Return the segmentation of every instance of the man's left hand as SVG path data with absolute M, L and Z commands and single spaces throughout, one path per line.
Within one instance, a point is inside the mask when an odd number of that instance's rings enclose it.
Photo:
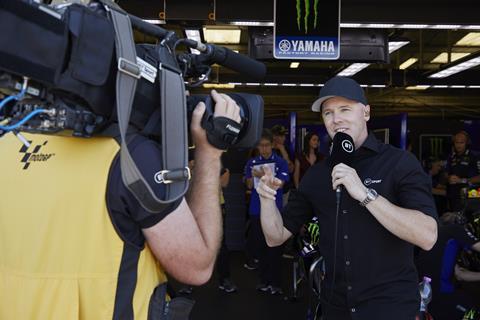
M 366 196 L 366 192 L 367 188 L 364 186 L 357 173 L 356 170 L 342 163 L 340 163 L 333 168 L 332 173 L 332 180 L 333 190 L 336 190 L 339 185 L 343 185 L 351 197 L 355 199 L 360 202 L 364 200 Z

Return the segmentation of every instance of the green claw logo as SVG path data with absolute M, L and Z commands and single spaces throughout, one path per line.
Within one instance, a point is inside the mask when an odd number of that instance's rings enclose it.
M 319 238 L 319 225 L 316 223 L 309 223 L 307 227 L 307 230 L 310 236 L 312 246 L 318 244 Z
M 311 13 L 310 10 L 310 1 L 312 0 L 296 0 L 297 27 L 300 32 L 302 29 L 302 14 L 303 12 L 303 19 L 304 33 L 306 34 L 308 33 L 309 25 L 308 21 Z M 317 28 L 318 16 L 318 4 L 319 0 L 314 0 L 313 8 L 314 14 L 314 19 L 313 28 L 315 29 Z M 302 12 L 302 1 L 304 5 L 304 11 Z

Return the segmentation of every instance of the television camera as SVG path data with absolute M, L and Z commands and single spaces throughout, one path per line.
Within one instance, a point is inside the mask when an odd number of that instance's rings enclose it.
M 148 23 L 127 13 L 111 0 L 70 0 L 55 4 L 45 4 L 37 0 L 1 0 L 0 5 L 0 99 L 0 137 L 7 132 L 14 132 L 28 147 L 28 141 L 22 138 L 21 132 L 50 134 L 70 131 L 74 136 L 83 137 L 103 135 L 116 137 L 121 146 L 120 159 L 123 182 L 145 209 L 153 213 L 161 211 L 165 205 L 180 198 L 186 191 L 190 174 L 187 164 L 188 130 L 189 117 L 198 101 L 204 101 L 207 107 L 202 123 L 210 143 L 220 149 L 234 147 L 253 147 L 260 136 L 263 124 L 263 101 L 261 96 L 241 93 L 229 94 L 240 106 L 241 124 L 224 117 L 213 117 L 213 103 L 209 95 L 187 97 L 186 88 L 198 86 L 207 81 L 213 63 L 219 64 L 259 80 L 265 75 L 265 65 L 223 47 L 180 38 L 173 32 Z M 164 161 L 159 172 L 159 182 L 166 185 L 168 197 L 162 200 L 157 197 L 136 166 L 127 148 L 127 135 L 132 130 L 160 139 Z M 132 27 L 157 39 L 157 44 L 134 44 Z M 201 53 L 197 55 L 186 52 L 176 53 L 180 47 L 197 49 Z

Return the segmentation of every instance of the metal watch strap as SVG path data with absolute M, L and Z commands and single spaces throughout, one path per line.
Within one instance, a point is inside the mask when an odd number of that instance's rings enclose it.
M 360 206 L 364 207 L 369 203 L 377 198 L 378 196 L 377 192 L 373 189 L 369 188 L 368 190 L 367 188 L 367 194 L 364 200 L 360 202 Z M 371 195 L 373 196 L 370 196 Z

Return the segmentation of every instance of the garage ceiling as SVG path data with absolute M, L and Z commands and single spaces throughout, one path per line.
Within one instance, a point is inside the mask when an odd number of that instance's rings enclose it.
M 433 58 L 445 51 L 451 60 L 455 53 L 467 53 L 480 56 L 480 46 L 455 46 L 456 42 L 471 32 L 480 32 L 480 1 L 412 0 L 342 0 L 341 29 L 364 29 L 367 24 L 375 24 L 374 29 L 382 29 L 392 39 L 409 40 L 408 44 L 391 54 L 389 63 L 373 63 L 352 77 L 365 86 L 367 97 L 373 109 L 375 117 L 407 111 L 410 117 L 474 119 L 480 118 L 480 68 L 476 67 L 442 79 L 427 78 L 430 73 L 446 67 L 447 63 L 432 63 Z M 296 70 L 289 67 L 291 61 L 268 59 L 263 61 L 267 66 L 267 77 L 260 84 L 222 67 L 215 67 L 211 81 L 217 83 L 237 83 L 234 89 L 222 89 L 261 94 L 265 101 L 265 117 L 286 117 L 290 111 L 296 111 L 300 122 L 318 122 L 318 115 L 309 110 L 323 82 L 355 61 L 312 61 L 300 60 L 300 65 Z M 129 12 L 145 19 L 166 20 L 163 28 L 175 30 L 180 36 L 186 27 L 200 27 L 212 25 L 225 26 L 240 21 L 242 33 L 239 45 L 224 45 L 248 55 L 249 34 L 260 30 L 270 31 L 273 18 L 273 0 L 244 0 L 240 1 L 222 0 L 164 0 L 160 1 L 146 0 L 119 0 L 119 4 Z M 410 58 L 417 58 L 417 62 L 405 70 L 400 70 L 399 66 Z M 419 85 L 425 85 L 429 87 L 422 90 L 406 90 Z M 260 22 L 260 27 L 246 26 L 247 22 Z M 205 88 L 194 92 L 206 92 Z

